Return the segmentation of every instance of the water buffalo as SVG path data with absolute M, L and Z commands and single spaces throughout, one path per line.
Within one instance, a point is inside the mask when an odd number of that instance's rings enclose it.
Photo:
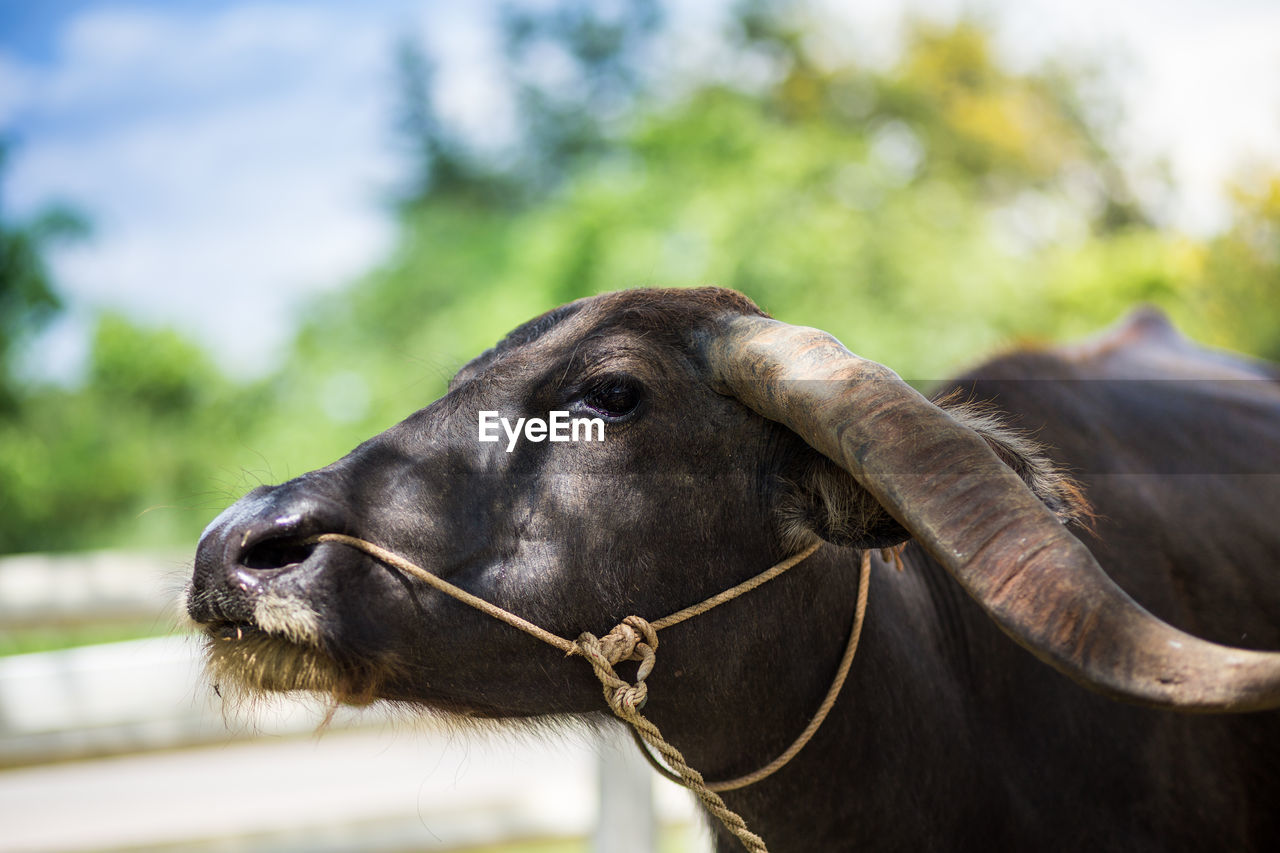
M 902 572 L 875 557 L 865 627 L 847 686 L 815 738 L 775 775 L 723 797 L 774 850 L 1275 850 L 1280 838 L 1280 715 L 1280 629 L 1280 387 L 1274 367 L 1195 347 L 1149 311 L 1086 345 L 1010 353 L 941 388 L 936 406 L 882 367 L 852 355 L 826 334 L 777 323 L 732 290 L 628 291 L 576 301 L 525 324 L 457 372 L 446 395 L 327 467 L 248 494 L 209 525 L 199 545 L 186 607 L 206 633 L 214 679 L 249 690 L 315 690 L 347 703 L 392 700 L 466 716 L 516 718 L 607 714 L 592 668 L 354 548 L 316 535 L 346 533 L 381 546 L 563 638 L 606 631 L 633 613 L 652 620 L 706 598 L 816 542 L 819 550 L 783 577 L 664 632 L 644 714 L 711 781 L 756 770 L 791 744 L 827 690 L 850 628 L 862 551 L 906 543 Z M 604 441 L 480 441 L 479 420 L 546 418 L 554 410 L 605 421 Z M 719 850 L 741 849 L 723 834 Z

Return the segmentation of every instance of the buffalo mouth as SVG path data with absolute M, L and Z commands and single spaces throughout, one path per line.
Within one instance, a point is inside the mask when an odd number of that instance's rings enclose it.
M 240 558 L 227 592 L 192 602 L 191 615 L 197 621 L 204 638 L 206 673 L 221 695 L 242 699 L 264 692 L 299 692 L 323 695 L 338 703 L 368 705 L 383 679 L 382 666 L 374 660 L 340 660 L 331 652 L 320 611 L 301 589 L 285 580 L 288 573 L 305 562 L 317 562 L 317 544 L 298 540 L 268 539 L 250 546 Z

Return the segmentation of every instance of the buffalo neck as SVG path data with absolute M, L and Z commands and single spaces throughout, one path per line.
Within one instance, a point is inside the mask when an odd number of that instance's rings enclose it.
M 804 565 L 731 604 L 663 633 L 658 667 L 648 680 L 651 699 L 645 712 L 708 780 L 714 782 L 757 770 L 786 749 L 812 717 L 831 683 L 851 628 L 857 591 L 859 552 L 826 545 Z M 862 641 L 847 683 L 828 719 L 799 754 L 773 776 L 723 797 L 774 850 L 839 849 L 850 839 L 844 825 L 839 839 L 822 837 L 833 825 L 817 804 L 824 786 L 842 790 L 865 818 L 868 831 L 881 815 L 887 822 L 902 805 L 904 792 L 896 789 L 903 762 L 926 768 L 938 754 L 968 751 L 971 739 L 959 692 L 945 689 L 955 673 L 928 656 L 903 654 L 903 650 L 957 641 L 943 636 L 947 626 L 919 624 L 911 614 L 938 610 L 930 600 L 939 594 L 927 575 L 912 574 L 915 559 L 902 574 L 877 558 L 873 561 L 870 598 Z M 921 802 L 947 797 L 950 792 L 931 789 L 927 779 L 905 797 Z M 919 821 L 944 820 L 941 807 Z

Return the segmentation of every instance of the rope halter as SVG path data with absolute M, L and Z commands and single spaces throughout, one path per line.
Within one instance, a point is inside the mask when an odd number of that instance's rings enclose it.
M 629 724 L 644 756 L 661 775 L 690 789 L 702 802 L 751 853 L 769 853 L 762 839 L 750 831 L 741 817 L 727 807 L 717 792 L 745 787 L 771 775 L 791 760 L 811 738 L 832 708 L 849 671 L 859 640 L 869 591 L 870 551 L 863 551 L 854 620 L 844 654 L 825 699 L 797 739 L 772 762 L 745 776 L 717 783 L 707 783 L 698 771 L 689 766 L 680 752 L 663 737 L 655 725 L 640 713 L 649 696 L 645 681 L 654 668 L 658 643 L 657 630 L 675 625 L 747 593 L 802 562 L 820 547 L 818 542 L 734 587 L 652 623 L 636 615 L 628 616 L 601 638 L 584 631 L 575 642 L 558 636 L 439 577 L 381 546 L 344 534 L 328 533 L 308 538 L 305 543 L 334 542 L 352 547 L 570 655 L 580 655 L 590 663 L 603 688 L 605 701 L 616 716 Z M 613 668 L 626 660 L 639 662 L 635 683 L 622 679 Z M 660 754 L 667 767 L 658 762 L 648 748 Z

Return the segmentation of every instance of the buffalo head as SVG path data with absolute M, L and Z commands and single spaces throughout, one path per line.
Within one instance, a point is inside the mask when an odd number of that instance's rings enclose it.
M 523 325 L 459 371 L 444 396 L 331 465 L 277 486 L 257 488 L 213 521 L 201 538 L 186 609 L 207 635 L 214 678 L 255 690 L 311 690 L 353 703 L 387 698 L 481 717 L 563 714 L 600 710 L 599 688 L 587 668 L 340 543 L 308 541 L 328 531 L 358 536 L 396 552 L 452 582 L 563 637 L 606 630 L 630 613 L 662 616 L 741 581 L 806 544 L 821 539 L 837 549 L 886 547 L 913 537 L 971 593 L 1006 632 L 1051 665 L 1104 692 L 1152 704 L 1204 709 L 1273 707 L 1280 700 L 1278 656 L 1214 647 L 1156 621 L 1114 586 L 1063 524 L 1081 505 L 1072 488 L 1028 443 L 965 409 L 939 409 L 880 365 L 857 358 L 824 333 L 778 324 L 731 290 L 627 291 L 578 301 Z M 663 661 L 667 678 L 677 679 L 701 657 L 735 671 L 788 622 L 800 602 L 781 609 L 755 600 L 735 614 L 713 614 L 682 629 L 690 639 Z M 482 412 L 493 423 L 547 418 L 551 411 L 604 422 L 603 440 L 550 441 L 536 431 L 481 441 Z

